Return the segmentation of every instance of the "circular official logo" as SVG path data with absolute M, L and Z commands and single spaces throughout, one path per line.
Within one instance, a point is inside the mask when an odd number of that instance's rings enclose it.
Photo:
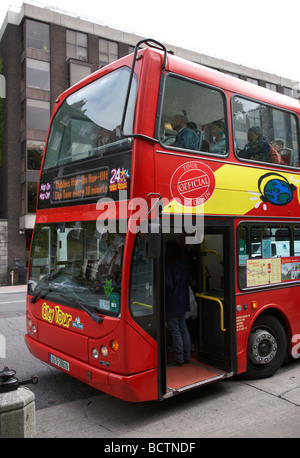
M 215 177 L 213 171 L 204 163 L 196 161 L 190 161 L 178 167 L 173 174 L 171 178 L 170 185 L 171 194 L 176 201 L 182 205 L 192 207 L 201 205 L 207 201 L 213 194 L 215 187 Z

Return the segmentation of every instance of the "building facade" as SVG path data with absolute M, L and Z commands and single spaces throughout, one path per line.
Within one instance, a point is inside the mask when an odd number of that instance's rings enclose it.
M 31 237 L 35 218 L 35 209 L 40 165 L 52 108 L 58 95 L 75 83 L 100 67 L 133 51 L 135 45 L 142 37 L 102 25 L 91 20 L 82 19 L 66 12 L 34 3 L 24 3 L 19 11 L 9 10 L 0 32 L 0 51 L 1 73 L 5 80 L 5 96 L 0 107 L 1 144 L 0 189 L 2 198 L 0 208 L 1 235 L 0 246 L 0 285 L 24 281 L 23 271 L 28 262 Z M 300 88 L 298 82 L 177 47 L 167 45 L 176 55 L 210 67 L 248 81 L 296 98 L 300 97 Z

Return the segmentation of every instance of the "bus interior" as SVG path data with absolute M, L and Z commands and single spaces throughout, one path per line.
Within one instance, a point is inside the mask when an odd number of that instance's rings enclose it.
M 164 248 L 168 240 L 176 240 L 180 245 L 184 262 L 192 276 L 192 284 L 190 290 L 190 301 L 191 311 L 186 314 L 187 323 L 191 339 L 192 349 L 190 362 L 181 366 L 169 364 L 172 359 L 172 341 L 170 333 L 166 328 L 166 397 L 221 379 L 232 376 L 233 364 L 230 356 L 232 352 L 230 348 L 231 344 L 229 324 L 230 316 L 230 291 L 229 287 L 230 281 L 230 272 L 226 265 L 229 253 L 228 244 L 229 228 L 212 226 L 205 229 L 205 234 L 200 244 L 185 244 L 185 234 L 172 233 L 164 235 Z

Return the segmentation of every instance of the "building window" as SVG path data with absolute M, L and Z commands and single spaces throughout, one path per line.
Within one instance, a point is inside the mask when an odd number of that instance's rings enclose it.
M 28 194 L 27 192 L 28 200 L 28 213 L 36 213 L 36 200 L 38 189 L 38 183 L 36 182 L 29 182 L 27 183 L 28 189 Z
M 70 58 L 86 61 L 88 56 L 87 49 L 87 34 L 70 30 L 67 30 L 66 38 L 67 46 L 67 57 Z
M 290 97 L 294 96 L 293 95 L 293 93 L 292 89 L 287 87 L 283 87 L 283 91 L 284 95 L 286 95 Z
M 231 72 L 226 72 L 227 75 L 234 77 L 239 79 L 239 75 L 235 73 Z
M 26 47 L 30 48 L 39 49 L 45 51 L 49 51 L 50 47 L 49 46 L 49 25 L 44 23 L 39 22 L 27 19 L 26 22 Z
M 27 172 L 26 171 L 26 141 L 24 141 L 22 142 L 21 155 L 21 173 Z
M 82 79 L 91 74 L 91 68 L 85 64 L 86 65 L 80 64 L 82 63 L 69 62 L 69 85 L 71 86 L 73 85 Z
M 268 89 L 276 92 L 277 91 L 277 87 L 276 84 L 268 83 L 267 81 L 266 86 L 267 90 Z
M 26 125 L 27 129 L 46 130 L 48 129 L 50 118 L 50 103 L 44 101 L 29 99 L 27 99 L 26 110 Z
M 246 78 L 247 82 L 257 85 L 259 84 L 257 79 L 252 78 L 248 77 Z
M 32 140 L 28 140 L 27 143 L 27 169 L 32 170 L 40 170 L 42 159 L 43 152 L 44 148 L 44 142 L 40 142 Z
M 27 87 L 44 90 L 46 91 L 50 91 L 50 63 L 41 61 L 28 58 L 27 61 Z
M 36 213 L 36 200 L 38 189 L 38 182 L 23 182 L 21 186 L 21 207 L 22 215 L 24 215 L 30 213 Z
M 99 39 L 99 67 L 102 66 L 106 65 L 118 59 L 118 43 L 100 38 Z
M 26 182 L 23 182 L 21 185 L 21 211 L 22 215 L 26 214 Z

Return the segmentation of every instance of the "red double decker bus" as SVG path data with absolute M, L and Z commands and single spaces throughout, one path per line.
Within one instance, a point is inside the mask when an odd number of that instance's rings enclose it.
M 31 250 L 28 282 L 26 343 L 31 353 L 41 360 L 106 393 L 128 401 L 160 400 L 199 386 L 243 373 L 247 377 L 268 377 L 276 372 L 288 354 L 296 355 L 300 331 L 300 309 L 298 305 L 300 289 L 299 148 L 299 101 L 290 98 L 174 56 L 154 39 L 138 43 L 133 54 L 106 66 L 75 85 L 58 97 L 53 111 L 41 169 L 35 226 Z M 169 241 L 177 241 L 192 278 L 191 302 L 194 306 L 187 320 L 192 344 L 191 361 L 187 364 L 169 365 L 170 341 L 166 321 L 165 298 L 165 247 Z

